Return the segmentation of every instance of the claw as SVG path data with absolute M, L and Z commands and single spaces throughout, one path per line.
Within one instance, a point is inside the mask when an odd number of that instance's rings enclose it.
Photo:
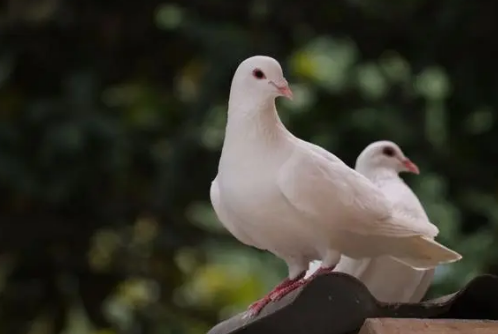
M 272 301 L 269 293 L 269 295 L 266 296 L 250 305 L 243 318 L 244 319 L 248 318 L 249 319 L 255 317 L 260 313 L 262 309 Z

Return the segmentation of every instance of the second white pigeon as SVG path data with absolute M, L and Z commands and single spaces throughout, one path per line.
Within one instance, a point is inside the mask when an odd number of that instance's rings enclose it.
M 424 296 L 432 281 L 434 274 L 434 269 L 419 271 L 388 257 L 381 257 L 370 259 L 353 259 L 343 255 L 334 271 L 350 274 L 364 283 L 372 294 L 379 300 L 385 302 L 419 302 Z M 411 160 L 407 158 L 398 145 L 390 141 L 377 141 L 367 146 L 357 158 L 355 169 L 377 185 L 393 206 L 395 210 L 400 211 L 417 219 L 423 224 L 429 221 L 424 209 L 417 197 L 404 181 L 399 177 L 399 173 L 404 172 L 419 174 L 419 169 Z M 319 261 L 315 261 L 306 275 L 311 275 L 320 265 Z

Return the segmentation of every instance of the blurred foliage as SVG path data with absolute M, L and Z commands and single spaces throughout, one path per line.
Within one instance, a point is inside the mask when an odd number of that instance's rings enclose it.
M 222 142 L 229 85 L 238 62 L 253 54 L 266 54 L 280 59 L 297 98 L 293 102 L 279 101 L 282 119 L 295 134 L 330 149 L 352 166 L 359 152 L 373 140 L 392 139 L 422 168 L 422 175 L 408 179 L 441 231 L 441 241 L 465 255 L 458 264 L 439 268 L 430 296 L 452 292 L 474 276 L 482 272 L 498 273 L 498 216 L 498 176 L 495 165 L 498 157 L 497 90 L 498 3 L 493 1 L 349 0 L 315 2 L 296 0 L 185 1 L 9 0 L 0 3 L 0 294 L 0 332 L 12 334 L 204 333 L 212 324 L 246 307 L 285 275 L 285 266 L 274 256 L 240 245 L 219 226 L 209 203 L 209 185 L 215 175 Z

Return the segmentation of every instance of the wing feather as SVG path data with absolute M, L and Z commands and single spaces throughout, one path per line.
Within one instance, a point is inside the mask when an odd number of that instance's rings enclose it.
M 278 175 L 277 183 L 282 193 L 293 207 L 307 217 L 323 224 L 332 224 L 334 229 L 341 229 L 360 234 L 393 237 L 403 237 L 426 234 L 425 230 L 419 226 L 415 220 L 395 220 L 392 216 L 392 208 L 390 203 L 378 188 L 370 181 L 362 175 L 350 168 L 338 158 L 327 151 L 316 146 L 311 148 L 301 143 L 296 148 L 291 156 L 281 168 Z

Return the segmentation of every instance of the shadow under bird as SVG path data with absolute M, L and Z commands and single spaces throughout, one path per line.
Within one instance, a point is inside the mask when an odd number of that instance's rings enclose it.
M 416 219 L 398 212 L 377 186 L 361 174 L 350 168 L 333 154 L 318 146 L 298 138 L 288 131 L 279 118 L 274 101 L 279 96 L 292 98 L 292 94 L 279 63 L 274 58 L 263 56 L 254 56 L 243 61 L 238 67 L 233 77 L 229 97 L 227 122 L 223 146 L 218 168 L 218 173 L 211 186 L 211 201 L 218 218 L 231 234 L 243 243 L 272 253 L 285 261 L 288 267 L 288 277 L 263 298 L 250 306 L 246 317 L 257 315 L 271 300 L 277 300 L 321 273 L 330 271 L 338 264 L 342 254 L 355 259 L 372 258 L 380 256 L 390 256 L 400 262 L 417 269 L 430 269 L 440 264 L 458 261 L 462 256 L 433 240 L 439 231 L 432 223 L 422 224 Z M 311 260 L 322 260 L 321 266 L 309 279 L 303 279 Z

